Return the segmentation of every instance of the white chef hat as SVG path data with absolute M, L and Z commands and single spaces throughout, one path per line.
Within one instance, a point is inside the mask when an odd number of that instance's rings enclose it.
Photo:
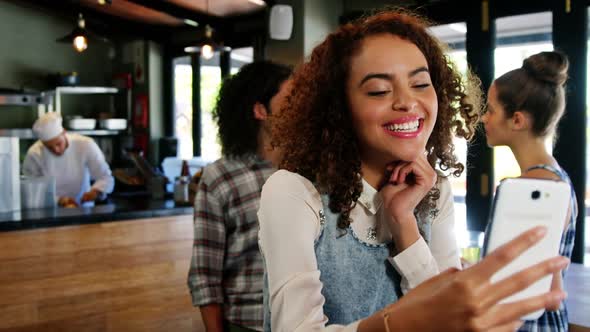
M 47 112 L 38 118 L 35 122 L 33 126 L 33 131 L 36 136 L 42 141 L 47 141 L 52 139 L 56 137 L 61 134 L 65 130 L 62 126 L 62 117 L 58 113 L 54 112 Z

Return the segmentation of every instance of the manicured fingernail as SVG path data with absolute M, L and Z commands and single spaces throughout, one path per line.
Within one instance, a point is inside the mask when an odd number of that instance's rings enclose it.
M 541 226 L 537 228 L 534 233 L 535 237 L 540 238 L 544 236 L 547 232 L 547 227 L 543 226 Z

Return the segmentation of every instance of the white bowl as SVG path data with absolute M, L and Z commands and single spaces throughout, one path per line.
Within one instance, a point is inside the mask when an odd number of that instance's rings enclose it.
M 95 128 L 96 126 L 96 121 L 95 119 L 85 118 L 76 118 L 68 120 L 67 125 L 68 128 L 74 130 L 90 130 Z
M 123 118 L 111 118 L 107 119 L 103 119 L 99 120 L 99 127 L 103 129 L 112 130 L 123 130 L 127 128 L 127 120 Z

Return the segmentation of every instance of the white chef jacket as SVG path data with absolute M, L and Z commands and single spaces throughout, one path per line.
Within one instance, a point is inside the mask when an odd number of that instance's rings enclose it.
M 27 176 L 51 176 L 56 178 L 56 193 L 58 197 L 73 197 L 79 204 L 83 194 L 91 189 L 96 189 L 105 194 L 112 193 L 114 186 L 114 178 L 101 150 L 92 138 L 73 133 L 65 133 L 68 143 L 68 147 L 60 157 L 54 154 L 39 140 L 30 147 L 23 163 L 23 174 Z M 90 185 L 90 180 L 94 180 L 94 185 Z

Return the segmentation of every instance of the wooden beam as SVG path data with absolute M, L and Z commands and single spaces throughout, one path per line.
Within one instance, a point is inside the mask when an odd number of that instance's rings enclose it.
M 86 21 L 88 30 L 101 35 L 110 39 L 116 39 L 127 36 L 134 37 L 140 37 L 160 42 L 164 41 L 178 28 L 172 27 L 152 25 L 124 19 L 103 13 L 87 7 L 81 6 L 78 1 L 74 0 L 61 1 L 45 0 L 6 0 L 18 5 L 40 11 L 52 16 L 67 20 L 72 22 L 72 28 L 76 23 L 76 19 L 79 12 L 83 13 Z
M 208 24 L 215 28 L 216 27 L 220 26 L 223 21 L 221 18 L 211 15 L 205 13 L 201 13 L 179 6 L 169 1 L 153 0 L 126 0 L 146 7 L 159 11 L 163 12 L 180 19 L 188 19 L 192 20 L 196 22 L 201 26 Z

